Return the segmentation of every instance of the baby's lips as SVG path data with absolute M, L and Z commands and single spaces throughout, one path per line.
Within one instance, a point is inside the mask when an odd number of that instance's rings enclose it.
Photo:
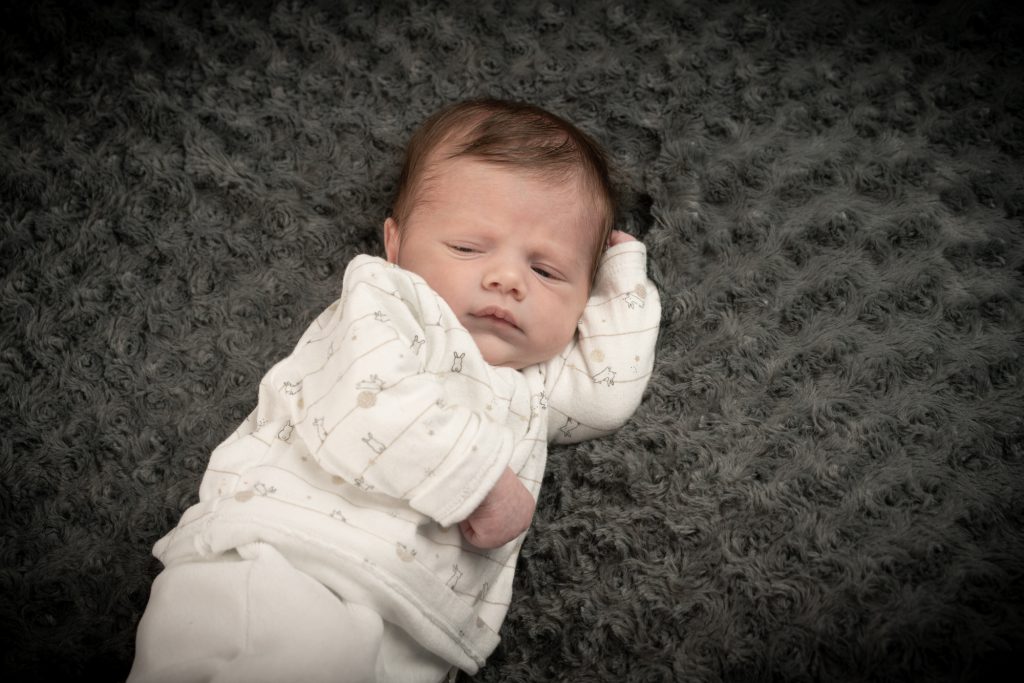
M 494 317 L 505 321 L 518 328 L 519 326 L 517 321 L 512 313 L 506 309 L 495 305 L 491 305 L 483 308 L 476 312 L 473 316 L 480 317 Z

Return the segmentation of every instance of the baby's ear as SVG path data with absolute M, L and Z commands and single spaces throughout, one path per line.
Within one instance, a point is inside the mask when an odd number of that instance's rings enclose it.
M 400 237 L 398 223 L 393 217 L 388 217 L 384 223 L 384 243 L 386 258 L 390 263 L 397 264 L 400 244 Z

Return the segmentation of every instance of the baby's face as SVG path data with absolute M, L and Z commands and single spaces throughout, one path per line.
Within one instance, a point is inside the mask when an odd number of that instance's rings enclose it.
M 571 340 L 588 298 L 593 240 L 597 239 L 596 214 L 576 182 L 551 182 L 525 172 L 467 158 L 437 162 L 432 179 L 413 208 L 399 236 L 398 224 L 390 217 L 385 223 L 385 246 L 388 260 L 421 276 L 444 299 L 471 334 L 487 363 L 519 369 L 555 357 Z

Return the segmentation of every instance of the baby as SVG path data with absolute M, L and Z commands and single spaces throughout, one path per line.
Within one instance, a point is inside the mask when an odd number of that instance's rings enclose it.
M 530 105 L 484 100 L 458 103 L 428 118 L 410 141 L 392 214 L 383 224 L 386 259 L 357 255 L 346 269 L 340 298 L 309 325 L 292 354 L 273 367 L 260 383 L 257 407 L 235 433 L 214 450 L 195 504 L 153 550 L 164 565 L 139 626 L 131 681 L 441 681 L 455 667 L 474 674 L 498 644 L 498 632 L 509 606 L 515 562 L 542 482 L 548 441 L 573 442 L 613 432 L 637 408 L 651 371 L 660 315 L 658 293 L 647 278 L 643 243 L 612 228 L 616 208 L 603 153 L 588 136 L 557 116 Z

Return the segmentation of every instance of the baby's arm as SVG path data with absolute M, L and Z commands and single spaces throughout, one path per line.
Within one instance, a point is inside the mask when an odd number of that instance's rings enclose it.
M 481 505 L 508 467 L 517 438 L 509 427 L 490 420 L 481 408 L 495 399 L 487 367 L 468 335 L 448 334 L 449 326 L 441 325 L 437 296 L 417 278 L 370 257 L 356 257 L 347 269 L 341 301 L 317 320 L 312 331 L 303 336 L 293 354 L 273 368 L 260 386 L 260 408 L 272 418 L 289 420 L 279 439 L 302 439 L 311 457 L 325 471 L 371 494 L 382 494 L 407 501 L 411 507 L 445 526 L 462 521 Z M 455 371 L 479 381 L 447 382 Z
M 660 321 L 660 301 L 657 290 L 646 274 L 646 247 L 626 233 L 614 231 L 600 265 L 595 284 L 581 321 L 576 338 L 565 351 L 545 365 L 549 440 L 564 443 L 575 442 L 609 433 L 621 427 L 633 413 L 639 404 L 651 373 Z

